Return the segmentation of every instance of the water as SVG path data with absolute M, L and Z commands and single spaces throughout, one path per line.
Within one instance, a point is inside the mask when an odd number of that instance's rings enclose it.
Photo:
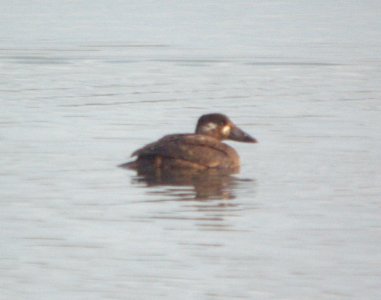
M 213 1 L 171 2 L 131 1 L 13 2 L 2 3 L 0 23 L 0 157 L 1 167 L 0 202 L 0 299 L 294 299 L 380 299 L 381 269 L 380 193 L 381 167 L 380 101 L 381 91 L 381 7 L 378 1 L 315 2 L 257 1 L 236 1 L 224 4 Z M 257 138 L 260 144 L 229 143 L 241 154 L 241 173 L 200 187 L 190 184 L 152 185 L 128 171 L 115 167 L 126 161 L 135 149 L 168 133 L 192 131 L 200 114 L 217 111 L 228 114 L 240 127 Z

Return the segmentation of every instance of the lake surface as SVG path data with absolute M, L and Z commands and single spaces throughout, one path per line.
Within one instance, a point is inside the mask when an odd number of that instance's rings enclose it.
M 2 4 L 0 23 L 0 299 L 335 299 L 381 299 L 381 5 L 379 1 L 232 1 L 224 3 L 217 1 L 97 1 L 9 1 Z M 221 112 L 229 115 L 236 124 L 259 140 L 259 145 L 229 142 L 241 155 L 241 172 L 237 175 L 201 181 L 197 184 L 153 184 L 116 165 L 127 161 L 134 150 L 169 133 L 192 132 L 200 115 L 210 112 Z

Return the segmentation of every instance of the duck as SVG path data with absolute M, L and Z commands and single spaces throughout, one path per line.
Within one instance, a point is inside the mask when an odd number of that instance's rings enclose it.
M 230 120 L 226 115 L 219 113 L 209 113 L 201 116 L 198 120 L 194 133 L 176 134 L 167 135 L 156 141 L 146 145 L 138 149 L 132 153 L 131 157 L 137 157 L 136 160 L 120 165 L 122 167 L 137 170 L 146 173 L 151 171 L 164 170 L 195 170 L 199 171 L 214 170 L 239 170 L 240 164 L 240 159 L 236 150 L 227 144 L 222 142 L 224 140 L 230 140 L 247 143 L 257 143 L 256 139 L 241 129 Z

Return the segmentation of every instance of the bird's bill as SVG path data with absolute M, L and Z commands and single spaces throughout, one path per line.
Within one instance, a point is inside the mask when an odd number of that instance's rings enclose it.
M 257 143 L 257 140 L 244 131 L 235 125 L 231 127 L 231 128 L 229 136 L 226 138 L 233 140 L 241 142 L 252 143 Z

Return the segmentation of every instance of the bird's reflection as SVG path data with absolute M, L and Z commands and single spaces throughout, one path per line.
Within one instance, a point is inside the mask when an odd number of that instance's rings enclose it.
M 234 199 L 236 196 L 235 191 L 240 182 L 244 181 L 246 182 L 249 180 L 242 180 L 232 175 L 240 171 L 237 169 L 221 172 L 221 170 L 200 171 L 186 170 L 160 169 L 145 169 L 137 169 L 137 175 L 133 179 L 133 183 L 145 183 L 148 187 L 159 186 L 191 187 L 182 195 L 176 194 L 185 200 L 190 198 L 198 200 L 217 199 Z M 167 189 L 166 193 L 168 194 L 177 192 L 172 189 Z

